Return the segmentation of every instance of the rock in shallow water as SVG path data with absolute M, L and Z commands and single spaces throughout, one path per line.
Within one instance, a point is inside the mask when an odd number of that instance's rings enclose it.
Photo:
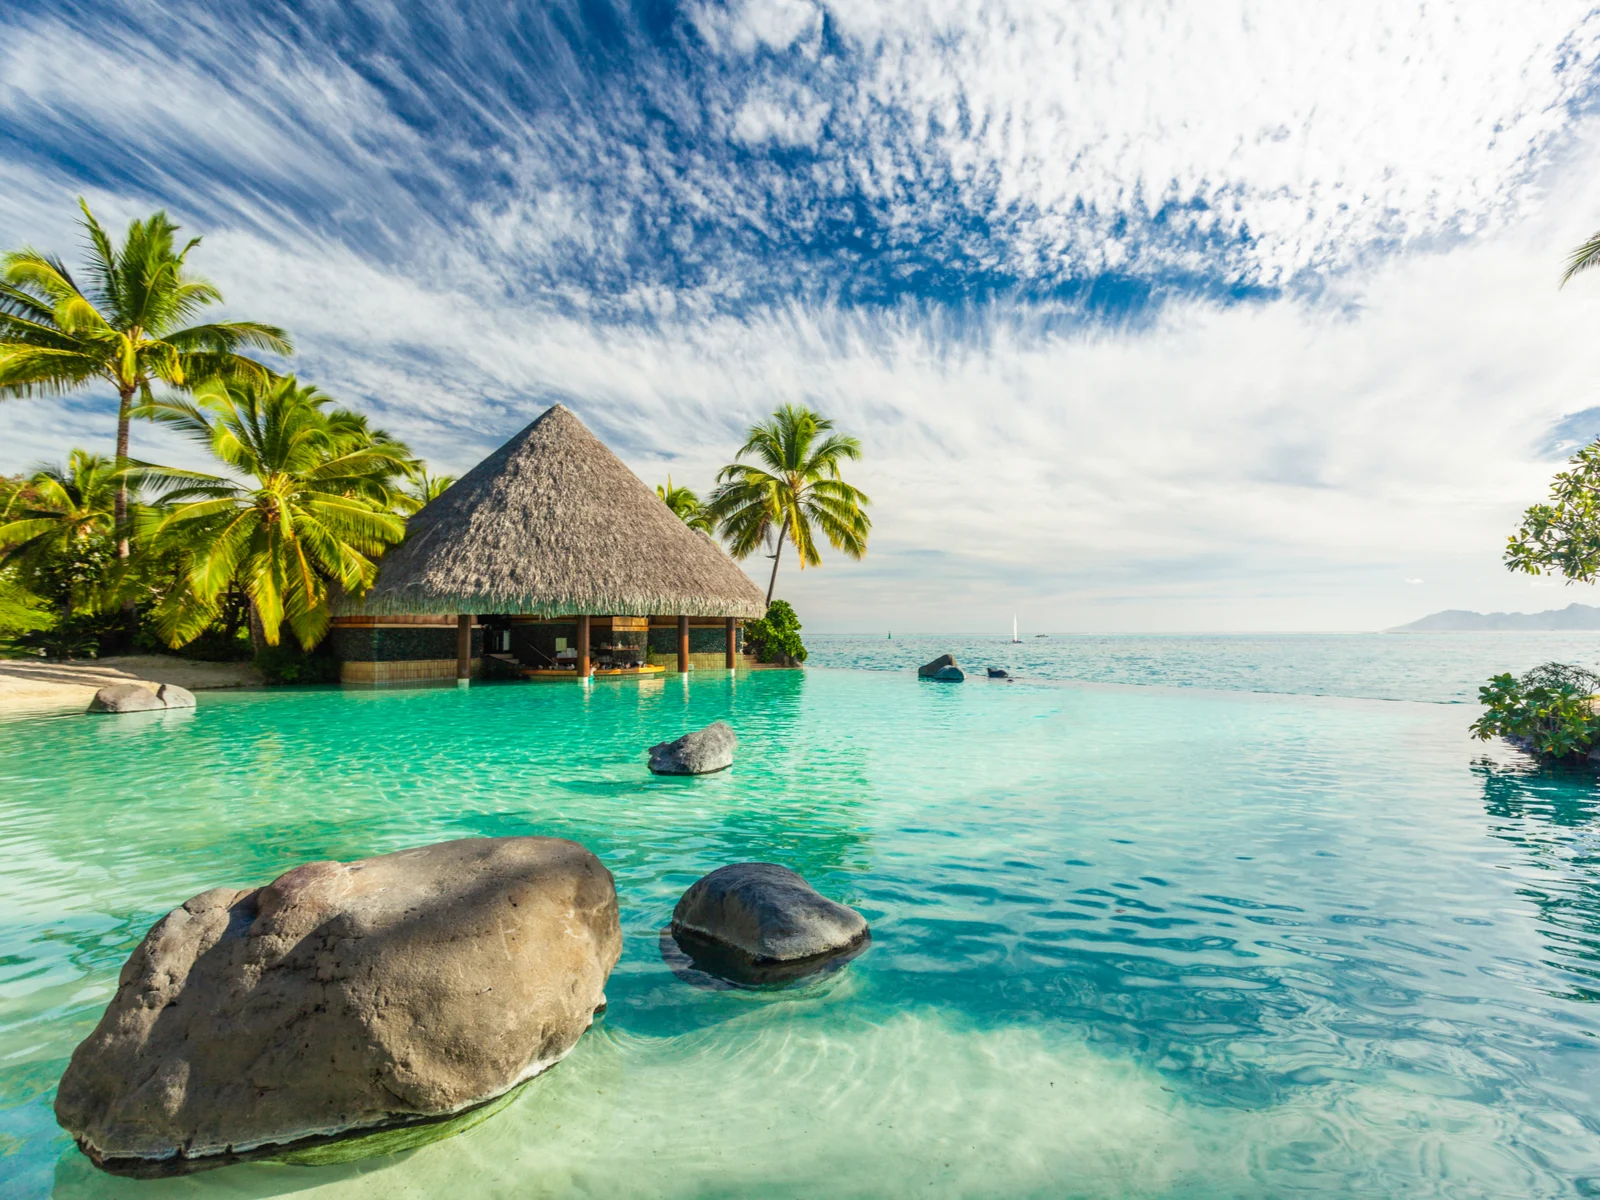
M 372 1135 L 436 1123 L 435 1135 L 457 1131 L 471 1110 L 492 1102 L 565 1056 L 591 1022 L 621 948 L 613 877 L 593 854 L 569 840 L 528 837 L 464 839 L 348 863 L 308 863 L 255 890 L 215 889 L 195 897 L 154 926 L 122 970 L 118 990 L 96 1029 L 76 1050 L 57 1092 L 55 1116 L 96 1163 L 116 1173 L 151 1176 L 180 1173 L 252 1158 L 339 1157 L 340 1142 L 373 1154 L 395 1148 Z
M 963 681 L 966 675 L 957 665 L 952 655 L 946 654 L 918 668 L 918 677 L 940 681 Z
M 869 935 L 867 921 L 854 910 L 823 897 L 794 872 L 772 863 L 748 862 L 721 867 L 696 882 L 681 897 L 674 910 L 670 931 L 687 953 L 716 974 L 729 974 L 726 964 L 717 964 L 702 943 L 735 953 L 749 966 L 760 968 L 785 967 L 810 963 L 820 967 L 833 957 L 859 947 Z M 805 971 L 781 970 L 775 976 L 792 977 Z
M 711 773 L 731 767 L 738 739 L 731 727 L 719 720 L 702 730 L 687 734 L 671 742 L 661 743 L 650 748 L 649 770 L 654 774 L 689 775 Z
M 153 687 L 138 683 L 108 685 L 98 690 L 87 711 L 91 713 L 129 713 L 195 707 L 195 698 L 191 692 L 175 685 L 163 684 Z
M 154 689 L 135 683 L 108 685 L 98 690 L 87 711 L 91 713 L 125 713 L 162 710 L 168 707 Z

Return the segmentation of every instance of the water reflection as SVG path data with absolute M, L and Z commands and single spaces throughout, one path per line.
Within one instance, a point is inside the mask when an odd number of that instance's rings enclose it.
M 1506 764 L 1484 759 L 1473 767 L 1483 789 L 1484 807 L 1491 820 L 1489 832 L 1520 850 L 1523 870 L 1519 871 L 1517 894 L 1537 907 L 1545 951 L 1554 957 L 1544 964 L 1561 972 L 1569 984 L 1550 993 L 1558 998 L 1592 1003 L 1600 1000 L 1600 790 L 1593 771 L 1527 762 Z

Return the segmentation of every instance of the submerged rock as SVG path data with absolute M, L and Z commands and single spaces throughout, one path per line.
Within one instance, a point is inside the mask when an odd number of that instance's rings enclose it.
M 772 863 L 747 862 L 721 867 L 698 880 L 681 897 L 674 910 L 670 929 L 674 938 L 695 963 L 714 974 L 737 979 L 792 978 L 826 966 L 837 956 L 861 949 L 869 936 L 868 923 L 857 911 L 821 896 L 794 872 Z
M 156 923 L 122 969 L 118 989 L 95 1031 L 75 1050 L 54 1102 L 58 1121 L 98 1165 L 114 1173 L 141 1176 L 178 1174 L 253 1158 L 327 1162 L 385 1152 L 458 1131 L 515 1088 L 563 1058 L 590 1024 L 621 948 L 613 877 L 590 851 L 563 838 L 468 838 L 348 863 L 320 862 L 299 866 L 259 890 L 217 888 L 195 897 Z
M 918 668 L 918 677 L 940 681 L 963 681 L 966 675 L 957 665 L 953 656 L 946 654 Z
M 674 741 L 661 743 L 650 748 L 649 770 L 655 774 L 678 775 L 695 775 L 715 772 L 731 767 L 738 738 L 732 728 L 719 720 L 701 730 L 686 734 Z
M 108 685 L 98 690 L 87 711 L 91 713 L 127 713 L 161 710 L 168 707 L 154 689 L 137 683 Z
M 987 669 L 987 678 L 1006 679 L 1010 678 L 1009 674 L 1006 670 L 998 668 L 991 667 Z

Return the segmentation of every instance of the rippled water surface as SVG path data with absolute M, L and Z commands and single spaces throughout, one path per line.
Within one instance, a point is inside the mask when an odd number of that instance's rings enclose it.
M 1552 659 L 1600 670 L 1600 632 L 1396 634 L 1372 633 L 1294 634 L 1040 635 L 1024 631 L 1017 645 L 1007 636 L 944 635 L 806 636 L 811 665 L 902 671 L 950 652 L 969 670 L 995 666 L 1027 678 L 1384 699 L 1476 703 L 1479 686 L 1492 674 L 1507 671 L 1519 673 Z
M 0 1194 L 19 1197 L 316 1196 L 1551 1196 L 1600 1194 L 1600 805 L 1592 777 L 1546 772 L 1464 735 L 1469 709 L 1454 705 L 1042 683 L 923 685 L 903 673 L 821 669 L 638 684 L 476 686 L 469 691 L 206 693 L 193 713 L 0 722 Z M 257 884 L 304 860 L 358 857 L 447 837 L 531 833 L 567 835 L 593 848 L 617 876 L 626 940 L 604 1015 L 567 1060 L 484 1126 L 416 1152 L 337 1169 L 252 1165 L 148 1184 L 96 1174 L 53 1123 L 49 1103 L 69 1052 L 99 1017 L 121 963 L 153 919 L 208 886 Z M 710 867 L 744 858 L 783 862 L 872 920 L 871 949 L 825 982 L 780 994 L 691 988 L 662 963 L 657 936 L 681 890 Z M 734 770 L 698 780 L 653 779 L 644 770 L 644 746 L 720 717 L 742 738 Z

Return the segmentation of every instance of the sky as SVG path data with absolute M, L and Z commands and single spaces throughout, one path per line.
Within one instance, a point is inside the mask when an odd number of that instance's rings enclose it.
M 76 196 L 115 225 L 162 207 L 202 242 L 190 262 L 224 291 L 227 315 L 285 325 L 298 343 L 290 368 L 407 441 L 437 469 L 460 473 L 554 402 L 566 403 L 644 479 L 707 490 L 750 424 L 784 402 L 810 404 L 864 444 L 846 477 L 872 496 L 872 549 L 858 564 L 826 551 L 821 569 L 780 571 L 778 589 L 817 632 L 1029 630 L 1064 632 L 1351 630 L 1385 628 L 1442 608 L 1532 610 L 1599 601 L 1592 589 L 1508 574 L 1499 561 L 1507 537 L 1568 454 L 1600 431 L 1591 347 L 1600 309 L 1600 271 L 1558 288 L 1565 255 L 1600 226 L 1600 15 L 1566 3 L 1047 3 L 1043 0 L 753 0 L 747 3 L 183 3 L 12 0 L 0 10 L 0 243 L 79 256 Z M 113 394 L 0 403 L 0 472 L 112 445 Z M 135 456 L 180 464 L 193 453 L 147 424 L 134 429 Z

